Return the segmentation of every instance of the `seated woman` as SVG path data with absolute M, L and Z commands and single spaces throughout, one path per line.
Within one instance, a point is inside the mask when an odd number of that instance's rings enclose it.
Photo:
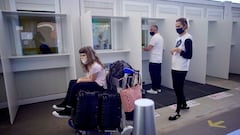
M 53 111 L 52 114 L 57 117 L 62 118 L 70 118 L 71 112 L 71 108 L 76 106 L 77 99 L 76 97 L 77 93 L 81 90 L 94 91 L 103 90 L 103 87 L 106 83 L 106 76 L 104 68 L 104 66 L 96 55 L 95 51 L 89 46 L 85 47 L 84 47 L 79 50 L 80 55 L 80 59 L 82 67 L 86 73 L 87 73 L 85 77 L 80 77 L 79 79 L 75 80 L 71 80 L 69 83 L 68 90 L 66 96 L 63 101 L 63 102 L 58 105 L 53 105 L 53 108 L 60 111 Z

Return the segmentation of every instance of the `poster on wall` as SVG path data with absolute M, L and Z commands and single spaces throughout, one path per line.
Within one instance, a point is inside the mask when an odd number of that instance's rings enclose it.
M 96 19 L 92 19 L 93 38 L 93 46 L 95 50 L 101 50 L 112 49 L 111 40 L 111 20 L 109 19 L 98 19 L 94 18 Z

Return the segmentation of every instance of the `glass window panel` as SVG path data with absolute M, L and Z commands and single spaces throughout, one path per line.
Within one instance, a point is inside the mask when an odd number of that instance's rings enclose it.
M 45 17 L 25 16 L 19 16 L 19 26 L 21 27 L 20 36 L 20 40 L 22 45 L 22 49 L 23 55 L 40 54 L 45 54 L 58 53 L 56 28 L 56 24 L 55 17 Z
M 109 19 L 105 19 L 93 18 L 92 21 L 93 38 L 93 46 L 95 50 L 101 50 L 108 49 L 112 49 L 111 38 L 111 20 Z
M 11 56 L 34 55 L 47 54 L 66 53 L 67 51 L 67 47 L 63 41 L 63 36 L 66 32 L 66 27 L 62 26 L 65 25 L 66 21 L 66 15 L 62 14 L 57 14 L 45 12 L 36 12 L 16 11 L 18 12 L 12 11 L 3 11 L 7 26 L 9 29 L 9 35 L 11 38 Z
M 148 31 L 149 27 L 149 26 L 146 20 L 142 20 L 142 47 L 147 47 L 148 43 L 149 33 L 149 29 Z

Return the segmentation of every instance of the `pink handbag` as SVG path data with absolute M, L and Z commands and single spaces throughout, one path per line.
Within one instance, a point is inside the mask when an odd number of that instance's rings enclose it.
M 138 84 L 135 86 L 124 89 L 120 91 L 120 95 L 123 108 L 124 111 L 126 112 L 130 112 L 134 110 L 134 101 L 138 99 L 142 98 L 141 85 Z

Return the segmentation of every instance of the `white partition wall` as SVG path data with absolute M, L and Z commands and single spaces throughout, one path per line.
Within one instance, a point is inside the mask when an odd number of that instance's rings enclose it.
M 123 11 L 123 15 L 126 16 L 131 16 L 129 15 L 133 16 L 137 14 L 141 16 L 142 17 L 151 17 L 152 11 L 151 7 L 151 3 L 149 2 L 144 2 L 128 1 L 123 1 L 123 6 L 122 4 Z
M 87 13 L 81 15 L 81 24 L 80 22 L 81 28 L 80 26 L 81 30 L 81 42 L 82 46 L 88 46 L 88 45 L 92 46 L 93 45 L 93 41 L 92 26 L 92 17 L 91 12 L 87 12 Z
M 117 60 L 127 60 L 129 52 L 129 49 L 124 48 L 123 41 L 121 40 L 122 38 L 122 34 L 123 24 L 125 19 L 129 19 L 127 17 L 101 16 L 93 16 L 92 17 L 91 12 L 86 12 L 88 13 L 82 14 L 81 19 L 81 42 L 82 46 L 86 46 L 89 45 L 93 47 L 94 47 L 93 42 L 93 33 L 92 24 L 93 26 L 92 20 L 93 18 L 102 19 L 109 19 L 111 23 L 111 39 L 112 49 L 106 49 L 96 50 L 97 55 L 99 56 L 102 62 L 106 64 L 111 63 Z
M 171 58 L 170 49 L 174 47 L 175 45 L 175 40 L 177 36 L 176 32 L 175 31 L 175 18 L 143 18 L 142 20 L 147 22 L 149 29 L 151 25 L 155 24 L 158 26 L 159 30 L 158 30 L 159 32 L 162 36 L 164 40 L 164 44 L 163 59 L 161 68 L 162 78 L 162 85 L 167 87 L 170 88 L 172 87 L 171 70 Z M 148 66 L 149 60 L 149 52 L 143 52 L 142 60 L 143 62 L 142 69 L 143 67 L 143 81 L 147 84 L 151 83 Z M 146 27 L 146 26 L 147 25 L 143 26 Z
M 207 20 L 203 19 L 194 19 L 189 21 L 189 27 L 188 32 L 192 35 L 193 39 L 193 56 L 191 60 L 190 65 L 189 71 L 187 74 L 187 75 L 186 79 L 191 81 L 200 83 L 205 84 L 206 73 L 206 69 L 207 51 L 207 40 L 208 38 L 206 32 L 207 34 L 207 30 L 208 26 Z
M 172 88 L 172 84 L 171 69 L 171 64 L 172 56 L 170 52 L 171 49 L 176 45 L 175 43 L 177 35 L 175 27 L 176 18 L 175 17 L 173 18 L 169 18 L 164 20 L 161 25 L 160 24 L 159 30 L 164 39 L 164 49 L 165 47 L 163 54 L 162 72 L 162 85 L 169 88 Z
M 91 11 L 92 15 L 102 15 L 111 16 L 115 15 L 117 11 L 116 12 L 116 7 L 117 7 L 116 5 L 121 1 L 117 0 L 100 0 L 102 1 L 96 0 L 78 0 L 82 3 L 80 3 L 82 8 L 81 9 L 82 13 L 84 13 L 90 11 Z
M 61 10 L 66 13 L 66 14 L 50 13 L 31 12 L 27 12 L 15 11 L 13 8 L 13 11 L 1 11 L 0 22 L 2 29 L 0 30 L 1 46 L 1 62 L 2 70 L 4 81 L 4 86 L 6 90 L 6 98 L 8 105 L 11 123 L 13 123 L 19 106 L 20 105 L 45 101 L 56 99 L 64 97 L 67 89 L 67 83 L 71 77 L 71 79 L 76 77 L 75 65 L 74 60 L 74 55 L 73 51 L 75 50 L 73 46 L 74 43 L 72 38 L 73 32 L 71 27 L 72 19 L 70 17 L 71 12 L 65 10 Z M 13 19 L 16 18 L 20 16 L 32 16 L 51 17 L 55 17 L 58 27 L 56 28 L 57 32 L 61 31 L 61 37 L 65 39 L 58 39 L 57 42 L 58 47 L 60 48 L 56 54 L 38 54 L 25 56 L 25 54 L 21 56 L 15 56 L 13 52 L 16 51 L 14 46 L 22 46 L 22 44 L 16 44 L 12 41 L 16 38 L 14 38 L 13 34 L 22 31 L 21 26 L 15 25 L 17 26 L 9 25 L 11 21 L 19 21 Z M 69 9 L 65 3 L 63 9 Z M 79 21 L 79 17 L 74 19 Z M 73 35 L 77 36 L 76 31 Z M 70 7 L 74 7 L 71 4 Z M 75 2 L 76 5 L 77 0 Z M 69 14 L 69 16 L 65 15 Z
M 225 20 L 218 20 L 216 21 L 209 21 L 208 24 L 208 40 L 207 59 L 207 75 L 220 78 L 228 79 L 229 68 L 230 60 L 230 47 L 231 43 L 232 27 L 232 22 Z
M 82 15 L 81 20 L 81 26 L 82 30 L 81 35 L 82 43 L 83 45 L 88 44 L 92 45 L 93 47 L 93 39 L 92 22 L 92 18 L 99 19 L 110 19 L 111 21 L 111 38 L 112 48 L 110 49 L 106 49 L 96 50 L 97 55 L 99 56 L 102 62 L 106 64 L 111 63 L 117 60 L 124 60 L 128 62 L 136 69 L 140 70 L 141 71 L 141 51 L 141 24 L 140 17 L 136 16 L 127 17 L 115 16 L 91 16 L 90 12 L 87 13 Z
M 13 56 L 15 55 L 9 52 L 16 51 L 10 46 L 22 46 L 22 44 L 16 44 L 13 42 L 9 42 L 13 39 L 7 39 L 9 43 L 2 46 L 6 48 L 3 50 L 9 49 L 9 51 L 6 59 L 9 61 L 10 67 L 12 72 L 14 72 L 13 76 L 15 81 L 14 84 L 16 87 L 18 101 L 18 105 L 33 103 L 43 101 L 59 98 L 62 98 L 65 94 L 67 87 L 67 81 L 74 74 L 74 70 L 69 68 L 70 66 L 70 58 L 73 54 L 69 51 L 73 43 L 71 41 L 71 37 L 64 34 L 71 35 L 66 33 L 72 33 L 70 27 L 69 29 L 70 24 L 67 24 L 66 15 L 61 14 L 41 13 L 22 12 L 10 11 L 9 12 L 5 11 L 4 14 L 4 20 L 11 22 L 13 17 L 24 16 L 44 16 L 46 17 L 53 16 L 63 21 L 57 23 L 61 26 L 62 32 L 63 40 L 59 39 L 56 44 L 62 47 L 61 51 L 56 54 L 39 54 L 31 55 Z M 46 81 L 47 82 L 43 83 L 44 81 L 37 81 L 40 80 L 46 80 L 58 75 L 62 76 L 57 79 L 52 78 L 53 82 Z M 16 29 L 10 32 L 13 33 L 4 33 L 8 36 L 13 38 L 12 34 L 20 31 L 20 29 Z M 41 77 L 35 78 L 34 74 L 41 73 Z M 6 83 L 11 82 L 4 77 Z M 10 27 L 6 22 L 5 26 L 6 28 Z M 17 26 L 11 26 L 14 28 L 19 28 L 18 24 Z M 28 82 L 35 80 L 34 84 Z M 47 92 L 41 89 L 48 89 Z M 43 86 L 45 87 L 37 87 L 37 85 Z M 65 31 L 67 27 L 69 31 Z M 71 60 L 75 60 L 72 57 Z M 26 80 L 21 78 L 27 78 Z M 60 83 L 57 85 L 54 83 Z M 29 87 L 25 87 L 26 84 Z M 9 91 L 6 87 L 7 92 Z M 10 31 L 11 29 L 7 29 Z
M 61 11 L 60 12 L 67 15 L 66 29 L 66 33 L 67 33 L 64 38 L 65 42 L 67 46 L 68 51 L 70 55 L 69 60 L 69 67 L 66 71 L 67 76 L 67 82 L 70 79 L 76 78 L 80 76 L 82 71 L 81 70 L 80 68 L 79 55 L 78 51 L 81 46 L 81 31 L 82 29 L 80 23 L 81 25 L 80 18 L 80 1 L 78 0 L 71 0 L 71 2 L 70 2 L 67 0 L 61 0 L 60 3 L 61 8 L 60 6 Z
M 193 57 L 191 61 L 190 68 L 186 79 L 195 82 L 201 83 L 205 83 L 206 72 L 207 48 L 207 31 L 208 25 L 207 20 L 203 19 L 194 19 L 190 21 L 189 20 L 190 26 L 188 30 L 188 31 L 193 37 Z M 163 37 L 164 39 L 164 48 L 165 48 L 163 56 L 162 71 L 162 85 L 167 87 L 172 88 L 171 67 L 171 58 L 170 49 L 174 47 L 175 47 L 175 40 L 178 35 L 177 34 L 175 28 L 175 24 L 176 18 L 174 17 L 175 18 L 170 18 L 160 19 L 159 17 L 159 20 L 152 21 L 151 20 L 149 25 L 156 23 L 159 27 L 159 31 Z M 143 74 L 148 76 L 144 77 L 147 84 L 149 81 L 149 72 L 148 74 L 147 56 L 149 55 L 144 52 L 143 65 Z
M 134 16 L 139 15 L 137 16 L 146 17 L 151 17 L 152 15 L 151 3 L 144 1 L 146 2 L 127 1 L 123 1 L 123 5 L 122 3 L 123 8 L 122 11 L 123 11 L 123 15 L 125 15 L 130 16 L 128 15 Z M 148 70 L 149 57 L 148 59 L 149 52 L 142 52 L 142 48 L 141 51 L 141 57 L 142 57 L 141 61 L 142 65 L 141 64 L 142 72 L 142 81 L 146 84 L 152 83 L 151 82 L 151 81 Z M 149 27 L 148 25 L 144 25 L 146 26 L 145 30 L 148 31 Z M 144 38 L 147 40 L 149 35 L 147 32 L 146 36 L 148 37 Z M 141 38 L 139 46 L 141 46 L 142 42 Z M 140 24 L 141 22 L 143 20 L 140 20 Z M 138 27 L 141 28 L 141 27 L 142 26 Z M 142 33 L 141 31 L 140 34 Z
M 171 72 L 171 60 L 170 49 L 175 46 L 175 39 L 177 35 L 175 31 L 175 18 L 143 18 L 142 20 L 147 22 L 148 26 L 148 30 L 149 29 L 151 25 L 155 24 L 158 26 L 159 30 L 158 30 L 159 32 L 162 36 L 164 40 L 164 46 L 163 57 L 161 73 L 162 73 L 162 85 L 170 88 L 172 87 Z M 143 73 L 143 81 L 147 84 L 151 83 L 148 66 L 149 60 L 149 52 L 142 52 L 142 57 L 143 65 L 142 63 Z M 146 26 L 147 25 L 143 26 L 146 27 Z M 149 34 L 148 32 L 147 34 Z
M 124 25 L 123 41 L 122 41 L 124 48 L 126 48 L 130 49 L 128 60 L 130 65 L 134 68 L 138 70 L 142 73 L 142 56 L 141 35 L 141 19 L 139 15 L 137 14 L 133 15 L 135 16 L 130 16 L 129 19 L 123 21 L 125 21 Z
M 5 19 L 3 18 L 2 13 L 1 11 L 0 13 L 0 28 L 1 26 L 0 37 L 1 42 L 0 45 L 0 51 L 1 56 L 2 68 L 4 79 L 6 91 L 7 100 L 9 112 L 10 118 L 10 122 L 13 124 L 18 108 L 17 96 L 17 92 L 15 86 L 14 78 L 14 74 L 11 68 L 11 64 L 9 59 L 8 58 L 11 53 L 10 44 L 9 34 L 8 29 L 5 27 L 7 26 L 6 23 L 7 23 Z
M 235 21 L 234 23 L 233 21 L 232 28 L 232 41 L 231 48 L 230 63 L 230 67 L 229 72 L 232 73 L 236 74 L 240 74 L 240 64 L 239 60 L 240 56 L 240 36 L 239 38 L 240 32 L 240 20 L 239 22 Z
M 143 51 L 142 49 L 142 80 L 143 84 L 151 84 L 151 80 L 149 72 L 149 52 L 147 51 Z M 143 19 L 142 17 L 142 32 L 141 30 L 142 36 L 142 47 L 146 47 L 148 44 L 150 39 L 149 30 L 150 29 L 149 20 L 147 19 Z
M 16 9 L 21 10 L 31 10 L 35 11 L 33 10 L 44 11 L 55 11 L 55 0 L 49 0 L 45 1 L 39 0 L 15 0 L 16 2 Z

